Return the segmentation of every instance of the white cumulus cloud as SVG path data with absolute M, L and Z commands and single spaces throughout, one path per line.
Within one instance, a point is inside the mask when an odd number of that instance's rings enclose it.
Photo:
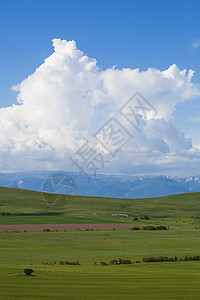
M 192 82 L 193 71 L 180 70 L 176 65 L 172 65 L 166 70 L 162 71 L 150 68 L 145 71 L 127 68 L 122 69 L 112 68 L 103 70 L 97 66 L 97 62 L 78 50 L 74 41 L 69 41 L 54 39 L 53 43 L 54 51 L 34 73 L 13 88 L 17 93 L 18 105 L 0 109 L 0 171 L 19 170 L 70 169 L 69 155 L 73 155 L 86 140 L 90 141 L 92 147 L 100 149 L 93 135 L 112 115 L 126 126 L 127 130 L 134 136 L 134 140 L 125 145 L 116 157 L 106 165 L 104 171 L 112 173 L 117 172 L 132 173 L 168 171 L 174 172 L 174 166 L 178 173 L 183 165 L 190 170 L 190 165 L 199 166 L 199 149 L 193 148 L 191 139 L 187 139 L 177 126 L 174 114 L 177 104 L 182 103 L 200 95 L 200 88 Z M 139 132 L 119 114 L 119 108 L 138 90 L 157 111 L 156 116 L 152 115 L 147 119 L 140 113 L 141 131 Z

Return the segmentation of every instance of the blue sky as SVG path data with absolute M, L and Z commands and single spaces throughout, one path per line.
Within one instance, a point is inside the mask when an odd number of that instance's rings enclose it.
M 173 1 L 145 0 L 131 1 L 127 0 L 91 1 L 64 1 L 60 0 L 56 1 L 47 0 L 37 1 L 9 1 L 0 2 L 0 32 L 1 36 L 0 59 L 0 88 L 1 92 L 0 99 L 0 107 L 8 107 L 16 103 L 16 92 L 11 90 L 12 86 L 20 83 L 31 74 L 43 63 L 45 58 L 53 54 L 52 39 L 57 38 L 68 40 L 75 40 L 78 48 L 89 56 L 96 59 L 99 67 L 104 70 L 114 66 L 118 68 L 139 68 L 142 72 L 150 68 L 155 68 L 161 71 L 168 69 L 171 65 L 176 64 L 179 69 L 196 70 L 192 81 L 197 84 L 200 82 L 200 20 L 199 16 L 200 6 L 200 1 Z M 177 104 L 175 113 L 177 125 L 186 136 L 192 138 L 194 144 L 200 145 L 200 97 L 196 98 L 181 104 Z

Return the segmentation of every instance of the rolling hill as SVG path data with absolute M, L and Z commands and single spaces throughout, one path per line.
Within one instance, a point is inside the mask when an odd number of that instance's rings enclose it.
M 0 187 L 0 224 L 51 224 L 98 223 L 128 223 L 133 222 L 133 218 L 137 217 L 142 225 L 144 223 L 172 224 L 178 223 L 198 224 L 200 220 L 200 193 L 179 194 L 175 195 L 154 198 L 132 199 L 123 199 L 103 197 L 96 197 L 76 196 L 74 197 L 65 195 L 49 194 L 44 193 L 12 188 L 8 188 Z M 114 216 L 117 214 L 126 214 L 130 217 Z M 145 215 L 149 216 L 150 220 L 146 221 L 142 219 Z M 44 199 L 49 199 L 50 206 Z

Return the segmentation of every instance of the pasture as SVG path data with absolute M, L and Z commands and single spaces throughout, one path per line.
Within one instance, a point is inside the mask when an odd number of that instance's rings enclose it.
M 200 255 L 200 193 L 194 193 L 147 199 L 119 199 L 84 197 L 76 197 L 72 203 L 63 209 L 47 206 L 43 200 L 41 193 L 14 189 L 0 188 L 0 224 L 123 224 L 131 224 L 140 228 L 140 230 L 121 229 L 113 230 L 89 230 L 34 232 L 0 232 L 0 299 L 67 299 L 71 300 L 126 299 L 158 300 L 169 299 L 200 299 L 200 261 L 159 262 L 143 263 L 141 258 L 149 256 L 157 256 L 182 257 L 188 255 Z M 109 265 L 109 261 L 120 258 L 133 261 L 131 265 Z M 143 230 L 143 226 L 154 226 L 161 225 L 169 226 L 169 230 Z M 26 267 L 34 270 L 33 276 L 24 275 L 23 271 Z M 60 263 L 67 260 L 73 262 L 80 262 L 80 265 L 64 265 Z M 129 214 L 129 217 L 111 216 L 120 213 Z M 102 266 L 100 262 L 106 262 L 108 266 Z M 53 199 L 57 195 L 49 195 Z M 143 218 L 147 215 L 149 219 Z

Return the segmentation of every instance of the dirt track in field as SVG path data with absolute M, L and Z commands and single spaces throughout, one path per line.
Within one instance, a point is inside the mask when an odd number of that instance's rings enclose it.
M 42 231 L 46 229 L 48 229 L 51 231 L 55 230 L 60 231 L 64 231 L 64 230 L 68 231 L 75 230 L 95 230 L 116 229 L 123 229 L 130 228 L 134 225 L 128 224 L 30 224 L 28 225 L 0 225 L 0 232 L 14 232 L 33 231 Z

